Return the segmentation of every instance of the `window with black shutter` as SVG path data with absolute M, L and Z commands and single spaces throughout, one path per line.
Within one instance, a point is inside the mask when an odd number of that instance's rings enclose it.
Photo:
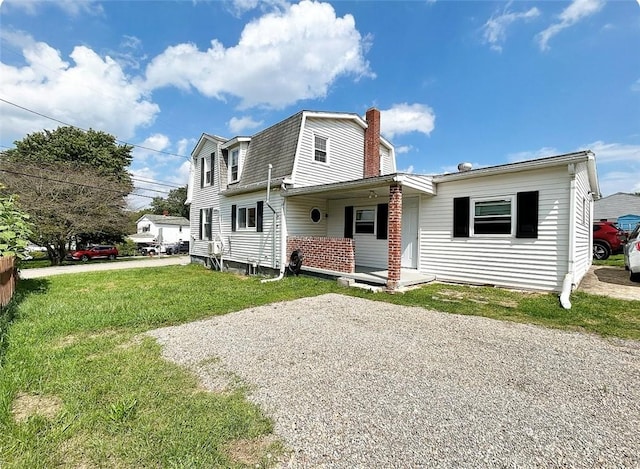
M 231 231 L 234 232 L 236 231 L 237 210 L 237 206 L 236 205 L 232 205 L 231 208 Z
M 383 203 L 377 205 L 377 212 L 376 235 L 377 239 L 388 239 L 388 204 Z
M 460 198 L 454 198 L 453 215 L 454 222 L 453 233 L 453 237 L 469 237 L 469 226 L 470 204 L 470 197 L 462 197 Z
M 531 191 L 529 192 L 521 192 L 517 193 L 517 213 L 516 238 L 538 238 L 538 219 L 539 197 L 539 191 Z
M 345 211 L 344 238 L 353 238 L 353 229 L 354 207 L 352 206 L 346 206 Z

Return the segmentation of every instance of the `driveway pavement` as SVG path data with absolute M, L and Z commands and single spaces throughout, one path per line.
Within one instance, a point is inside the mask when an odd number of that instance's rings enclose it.
M 20 278 L 25 279 L 39 278 L 56 275 L 96 271 L 113 270 L 119 270 L 133 268 L 141 268 L 174 265 L 185 265 L 190 263 L 190 256 L 159 256 L 155 257 L 146 257 L 139 260 L 134 260 L 115 262 L 93 262 L 79 263 L 75 265 L 20 270 Z
M 283 468 L 512 468 L 639 468 L 640 460 L 640 342 L 603 339 L 597 336 L 469 316 L 454 315 L 333 294 L 256 307 L 188 324 L 149 331 L 163 347 L 163 356 L 194 371 L 209 390 L 225 393 L 239 386 L 275 421 L 275 432 L 292 452 L 279 461 Z
M 640 283 L 629 281 L 630 274 L 621 267 L 593 265 L 583 279 L 579 286 L 578 290 L 587 293 L 606 296 L 626 300 L 640 300 Z

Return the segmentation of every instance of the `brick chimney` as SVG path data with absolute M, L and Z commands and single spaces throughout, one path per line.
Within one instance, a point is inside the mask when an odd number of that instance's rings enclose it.
M 380 175 L 380 111 L 375 108 L 369 108 L 366 113 L 366 121 L 368 126 L 365 130 L 364 157 L 364 167 L 363 178 L 372 177 Z

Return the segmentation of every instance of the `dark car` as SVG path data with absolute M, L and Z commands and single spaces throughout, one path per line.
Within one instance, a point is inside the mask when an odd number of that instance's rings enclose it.
M 612 254 L 622 252 L 626 238 L 625 233 L 618 228 L 615 223 L 611 222 L 602 221 L 593 223 L 593 258 L 599 260 L 607 259 Z
M 85 249 L 81 249 L 70 252 L 68 257 L 74 260 L 80 260 L 84 262 L 94 259 L 107 259 L 114 260 L 119 255 L 117 248 L 114 246 L 97 245 L 99 246 L 95 246 L 89 247 Z

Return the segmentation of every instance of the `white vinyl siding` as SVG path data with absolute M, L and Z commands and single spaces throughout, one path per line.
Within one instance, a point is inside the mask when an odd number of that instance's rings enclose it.
M 266 191 L 260 191 L 229 197 L 222 197 L 220 208 L 222 227 L 222 239 L 225 247 L 224 259 L 242 263 L 251 263 L 256 262 L 260 267 L 279 268 L 280 252 L 280 232 L 274 221 L 275 216 L 265 202 L 263 206 L 263 232 L 257 232 L 255 228 L 239 229 L 233 233 L 231 229 L 231 215 L 232 205 L 236 205 L 236 211 L 241 208 L 256 207 L 258 201 L 265 201 Z M 270 203 L 279 216 L 282 201 L 277 190 L 271 191 Z
M 328 222 L 326 200 L 320 198 L 308 197 L 290 197 L 287 201 L 287 231 L 290 236 L 308 236 L 317 237 L 327 236 L 327 220 Z M 319 222 L 315 223 L 311 221 L 311 209 L 318 208 L 322 214 Z
M 191 232 L 190 245 L 190 251 L 191 255 L 208 256 L 208 240 L 202 240 L 198 239 L 201 226 L 203 222 L 200 217 L 201 209 L 207 209 L 211 208 L 215 209 L 218 205 L 220 197 L 218 190 L 220 184 L 218 167 L 219 161 L 215 157 L 212 172 L 213 178 L 210 185 L 204 187 L 200 187 L 201 176 L 200 172 L 202 168 L 201 162 L 203 158 L 210 158 L 212 153 L 220 154 L 218 145 L 215 141 L 207 140 L 202 146 L 197 154 L 193 155 L 193 163 L 198 172 L 194 175 L 193 194 L 190 209 L 190 228 Z M 212 232 L 212 237 L 214 237 L 218 231 L 218 213 L 213 209 L 211 222 Z M 185 236 L 182 240 L 187 240 Z
M 387 148 L 381 144 L 380 149 L 380 169 L 382 175 L 387 174 L 391 174 L 396 172 L 396 168 L 395 161 L 393 157 L 393 153 Z
M 295 172 L 295 182 L 298 187 L 352 180 L 363 178 L 364 129 L 352 120 L 341 119 L 315 118 L 306 118 L 303 128 L 299 146 Z M 315 136 L 321 136 L 329 140 L 329 151 L 327 163 L 323 164 L 315 161 Z
M 592 232 L 593 210 L 594 205 L 590 191 L 586 163 L 581 163 L 576 166 L 576 175 L 575 179 L 576 191 L 576 220 L 574 221 L 576 232 L 575 236 L 574 259 L 574 276 L 573 283 L 577 286 L 592 264 Z
M 388 265 L 388 241 L 385 239 L 377 239 L 375 232 L 372 234 L 357 234 L 354 229 L 353 237 L 355 249 L 355 260 L 356 266 L 362 266 L 382 269 L 386 269 Z M 353 206 L 355 211 L 360 208 L 372 207 L 370 198 L 362 199 L 349 199 L 329 201 L 328 210 L 329 217 L 328 218 L 327 235 L 331 237 L 344 237 L 344 212 L 346 206 Z M 376 204 L 388 203 L 388 198 L 380 197 L 376 199 Z M 355 222 L 355 212 L 354 214 L 354 224 Z
M 487 284 L 519 288 L 560 291 L 568 260 L 569 177 L 566 166 L 561 167 L 441 183 L 437 185 L 437 197 L 423 196 L 420 214 L 420 268 L 425 272 L 435 274 L 439 280 L 478 284 Z M 538 237 L 533 239 L 486 235 L 474 237 L 453 238 L 453 198 L 466 196 L 477 199 L 512 196 L 525 191 L 539 191 L 538 226 Z

